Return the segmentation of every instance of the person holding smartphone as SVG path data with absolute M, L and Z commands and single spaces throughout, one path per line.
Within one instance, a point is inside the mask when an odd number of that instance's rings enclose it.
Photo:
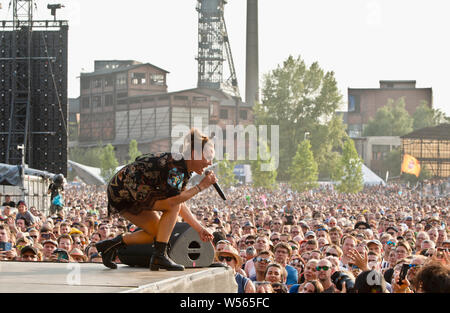
M 8 226 L 6 225 L 1 225 L 0 223 L 0 260 L 14 260 L 17 255 L 17 254 L 11 242 L 10 241 L 10 231 Z

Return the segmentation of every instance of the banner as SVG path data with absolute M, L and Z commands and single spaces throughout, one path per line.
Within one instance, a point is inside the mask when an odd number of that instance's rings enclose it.
M 401 170 L 402 172 L 415 175 L 417 177 L 419 177 L 421 169 L 419 161 L 411 155 L 405 154 L 404 157 Z

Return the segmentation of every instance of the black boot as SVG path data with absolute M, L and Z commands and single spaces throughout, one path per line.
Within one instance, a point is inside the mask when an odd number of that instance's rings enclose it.
M 155 241 L 154 245 L 155 251 L 151 257 L 150 264 L 150 270 L 157 271 L 161 268 L 161 269 L 165 269 L 169 271 L 183 271 L 185 266 L 174 263 L 168 256 L 167 251 L 168 243 L 164 243 Z
M 98 251 L 101 255 L 103 264 L 107 267 L 113 269 L 117 269 L 117 265 L 112 261 L 116 258 L 118 250 L 121 248 L 126 247 L 126 245 L 123 241 L 123 239 L 122 235 L 121 235 L 109 240 L 104 240 L 96 243 L 96 247 Z

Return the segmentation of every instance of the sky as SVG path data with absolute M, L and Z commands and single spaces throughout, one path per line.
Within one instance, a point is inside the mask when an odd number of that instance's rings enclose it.
M 260 80 L 290 56 L 300 57 L 309 65 L 317 61 L 325 71 L 333 71 L 343 98 L 342 110 L 346 108 L 347 88 L 379 88 L 379 80 L 417 80 L 417 88 L 433 88 L 434 107 L 450 115 L 450 88 L 447 77 L 450 70 L 450 46 L 449 42 L 450 20 L 448 16 L 450 4 L 447 0 L 259 0 L 259 58 Z M 69 19 L 69 98 L 79 97 L 79 73 L 93 71 L 95 59 L 131 59 L 153 64 L 170 72 L 168 79 L 169 92 L 197 87 L 197 66 L 198 14 L 195 0 L 75 0 L 47 1 L 37 1 L 36 19 L 51 17 L 47 8 L 47 3 L 61 3 L 66 6 L 57 13 L 58 19 Z M 229 0 L 225 7 L 225 17 L 241 95 L 245 100 L 245 64 L 246 0 Z M 0 20 L 13 15 L 8 8 L 9 0 L 0 0 L 3 8 L 0 12 Z

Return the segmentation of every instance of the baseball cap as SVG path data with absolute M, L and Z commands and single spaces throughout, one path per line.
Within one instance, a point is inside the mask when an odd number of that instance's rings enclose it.
M 25 207 L 26 205 L 26 204 L 24 200 L 19 200 L 17 204 L 17 207 L 19 207 L 22 203 Z
M 26 252 L 30 251 L 34 253 L 36 255 L 38 254 L 38 250 L 35 247 L 31 246 L 26 246 L 22 248 L 20 252 L 22 256 L 25 252 Z
M 310 236 L 316 237 L 315 233 L 312 231 L 307 231 L 305 234 L 305 238 L 309 237 Z
M 382 243 L 378 240 L 374 239 L 376 240 L 371 240 L 367 242 L 367 246 L 369 246 L 369 244 L 373 244 L 372 243 L 377 245 L 382 248 L 383 247 Z
M 56 241 L 49 239 L 47 240 L 45 240 L 41 243 L 43 247 L 46 243 L 50 243 L 53 244 L 56 248 L 58 245 L 58 243 Z
M 253 224 L 251 222 L 247 221 L 244 225 L 243 227 L 247 227 L 254 228 Z

